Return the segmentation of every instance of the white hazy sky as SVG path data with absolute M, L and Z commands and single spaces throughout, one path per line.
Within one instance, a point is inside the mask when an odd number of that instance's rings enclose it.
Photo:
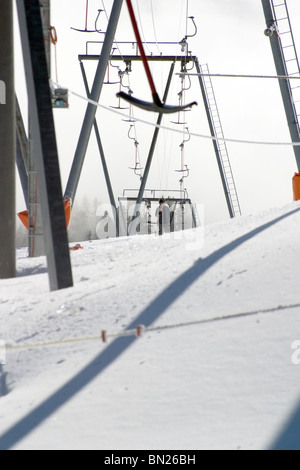
M 275 69 L 269 41 L 264 35 L 265 20 L 260 0 L 133 0 L 140 23 L 144 41 L 171 41 L 177 43 L 186 35 L 186 19 L 187 3 L 189 16 L 194 16 L 198 29 L 198 35 L 189 41 L 189 50 L 198 57 L 201 64 L 208 63 L 211 73 L 275 75 Z M 225 137 L 257 141 L 289 142 L 290 138 L 277 80 L 214 78 L 213 82 Z M 281 147 L 228 143 L 228 149 L 243 213 L 248 214 L 287 203 L 292 200 L 292 177 L 297 168 L 292 147 Z M 73 31 L 71 27 L 84 28 L 86 0 L 52 0 L 52 25 L 56 27 L 58 36 L 57 51 L 59 84 L 85 96 L 77 54 L 85 53 L 87 41 L 98 41 L 104 38 L 98 33 L 84 34 Z M 212 141 L 194 137 L 185 146 L 185 162 L 191 170 L 190 177 L 184 182 L 193 203 L 205 204 L 206 223 L 222 220 L 228 216 Z M 135 150 L 133 141 L 128 138 L 129 124 L 120 117 L 105 110 L 98 110 L 97 117 L 116 199 L 122 195 L 124 188 L 139 188 L 139 180 L 128 167 L 134 166 Z M 77 144 L 87 103 L 70 95 L 70 109 L 54 111 L 63 187 L 64 191 Z M 179 189 L 179 174 L 174 171 L 180 168 L 182 136 L 176 133 L 162 130 L 147 187 L 155 189 Z M 96 197 L 102 202 L 108 202 L 108 197 L 98 151 L 93 133 L 88 150 L 78 191 L 78 202 L 86 195 L 92 202 Z M 194 76 L 191 89 L 187 92 L 186 101 L 198 100 L 199 105 L 186 115 L 186 122 L 191 132 L 210 135 L 198 80 Z M 135 96 L 144 99 L 150 100 L 148 84 L 141 64 L 133 64 L 130 84 Z M 145 164 L 154 129 L 137 122 L 135 126 L 141 162 Z M 24 112 L 27 107 L 19 39 L 16 43 L 16 87 Z M 300 0 L 287 0 L 297 48 L 300 52 Z M 130 41 L 134 39 L 125 2 L 116 36 L 117 41 Z M 162 96 L 170 66 L 156 63 L 152 69 L 157 88 Z M 98 9 L 104 5 L 109 16 L 113 0 L 89 0 L 89 28 L 93 28 Z M 101 103 L 107 106 L 118 104 L 115 95 L 119 85 L 106 85 L 102 92 Z M 174 76 L 168 103 L 177 104 L 181 84 L 178 76 Z M 97 63 L 85 63 L 90 85 L 92 83 Z M 135 116 L 153 122 L 158 118 L 153 114 L 135 110 Z M 180 47 L 175 45 L 165 48 L 158 46 L 164 54 L 180 54 Z M 107 26 L 107 17 L 102 13 L 98 25 L 104 32 Z M 131 47 L 119 44 L 122 54 L 132 54 Z M 177 127 L 170 122 L 178 117 L 164 118 L 163 125 L 170 127 Z M 24 205 L 18 188 L 18 209 L 22 209 Z M 158 49 L 156 45 L 147 47 L 147 51 L 157 54 Z M 91 45 L 90 52 L 97 53 L 98 45 Z M 117 78 L 116 71 L 111 71 L 111 79 Z M 52 79 L 57 79 L 53 65 Z M 124 70 L 125 66 L 120 62 L 119 67 Z M 188 30 L 193 31 L 192 23 Z M 51 54 L 54 60 L 54 47 Z

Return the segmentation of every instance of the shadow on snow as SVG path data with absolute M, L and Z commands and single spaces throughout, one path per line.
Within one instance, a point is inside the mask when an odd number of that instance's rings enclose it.
M 103 372 L 133 344 L 136 339 L 134 336 L 116 338 L 106 349 L 97 356 L 81 371 L 51 396 L 29 413 L 0 437 L 0 450 L 10 449 L 38 426 L 59 408 L 65 404 L 88 384 Z M 209 270 L 213 266 L 223 258 L 245 243 L 278 223 L 300 211 L 300 209 L 296 209 L 261 226 L 240 237 L 216 251 L 204 259 L 200 259 L 189 269 L 168 286 L 162 293 L 157 296 L 143 312 L 128 326 L 128 330 L 134 329 L 141 324 L 148 327 L 156 321 L 189 287 Z M 298 433 L 299 427 L 299 418 L 298 424 L 295 428 Z

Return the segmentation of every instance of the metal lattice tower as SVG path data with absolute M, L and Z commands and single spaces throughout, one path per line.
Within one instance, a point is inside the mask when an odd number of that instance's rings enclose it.
M 224 139 L 224 135 L 218 108 L 212 82 L 211 78 L 209 75 L 209 69 L 207 64 L 201 65 L 196 64 L 199 69 L 198 71 L 202 76 L 201 83 L 202 81 L 202 90 L 204 93 L 204 101 L 208 115 L 208 118 L 212 134 L 216 139 L 214 143 L 219 168 L 223 184 L 228 207 L 231 218 L 241 215 L 241 209 L 238 196 L 233 174 L 226 143 Z
M 274 14 L 274 18 L 277 24 L 281 49 L 287 76 L 293 76 L 300 77 L 300 67 L 298 58 L 289 14 L 286 0 L 272 0 L 272 5 Z M 299 123 L 300 111 L 300 85 L 297 85 L 298 81 L 294 80 L 295 81 L 288 81 L 291 97 L 295 112 L 297 128 L 300 136 L 300 127 Z
M 275 65 L 278 76 L 293 77 L 300 77 L 300 70 L 291 23 L 286 0 L 262 0 L 262 4 L 266 21 L 267 28 L 264 34 L 269 37 Z M 292 82 L 298 82 L 298 80 L 278 79 L 287 120 L 292 142 L 300 143 L 300 129 L 299 125 L 300 107 L 300 87 Z M 300 146 L 294 146 L 294 152 L 298 168 L 300 172 Z

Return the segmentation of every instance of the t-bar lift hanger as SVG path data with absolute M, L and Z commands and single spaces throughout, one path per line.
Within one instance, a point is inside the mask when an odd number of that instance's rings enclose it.
M 95 22 L 95 29 L 93 30 L 88 29 L 88 22 L 89 4 L 89 0 L 86 0 L 86 14 L 85 25 L 85 29 L 82 29 L 71 27 L 71 29 L 79 32 L 86 33 L 100 33 L 105 34 L 99 29 L 98 29 L 97 25 L 101 12 L 105 11 L 101 9 L 98 10 L 98 14 L 96 19 Z
M 157 112 L 163 114 L 170 114 L 182 111 L 193 106 L 193 105 L 197 105 L 197 102 L 193 102 L 189 104 L 181 106 L 169 106 L 162 103 L 157 92 L 145 52 L 139 31 L 132 4 L 131 0 L 126 0 L 132 24 L 144 66 L 151 90 L 153 99 L 153 102 L 151 103 L 137 99 L 123 92 L 119 92 L 117 95 L 118 97 L 123 99 L 131 104 L 147 111 L 152 111 Z

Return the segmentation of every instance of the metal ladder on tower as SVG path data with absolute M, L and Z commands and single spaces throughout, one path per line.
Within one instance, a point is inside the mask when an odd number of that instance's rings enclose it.
M 201 80 L 205 97 L 207 111 L 209 115 L 209 121 L 212 133 L 212 134 L 216 139 L 214 144 L 219 167 L 227 201 L 229 211 L 232 218 L 241 215 L 241 209 L 236 186 L 230 161 L 226 142 L 224 139 L 224 135 L 219 112 L 211 78 L 209 75 L 209 69 L 208 64 L 196 64 L 199 69 L 198 73 L 202 74 Z
M 294 77 L 300 77 L 300 67 L 295 44 L 289 13 L 286 0 L 271 0 L 274 17 L 277 25 L 277 33 L 279 36 L 279 41 L 286 73 L 287 76 Z M 291 101 L 293 105 L 297 129 L 300 137 L 300 86 L 298 80 L 288 80 Z

